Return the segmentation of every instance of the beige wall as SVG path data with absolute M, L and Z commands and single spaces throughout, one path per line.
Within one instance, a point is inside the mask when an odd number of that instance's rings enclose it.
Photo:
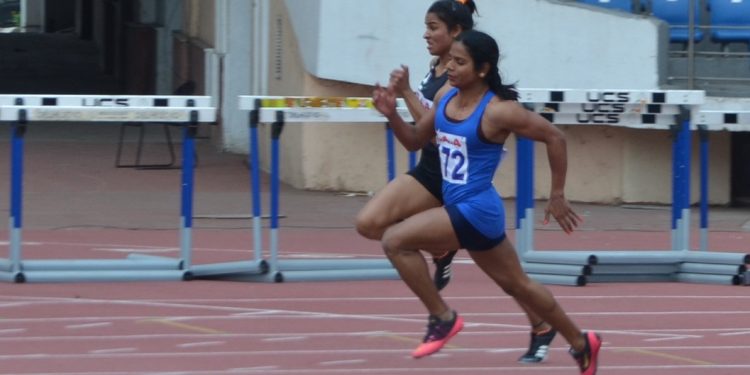
M 569 164 L 567 183 L 567 194 L 570 200 L 603 203 L 671 203 L 671 168 L 672 148 L 670 132 L 598 126 L 560 126 L 567 135 Z M 387 175 L 383 124 L 307 124 L 303 125 L 288 125 L 284 131 L 281 143 L 282 155 L 281 174 L 283 181 L 299 188 L 321 190 L 375 191 L 384 185 Z M 269 85 L 271 95 L 358 96 L 370 96 L 370 87 L 317 79 L 305 73 L 283 2 L 274 2 L 272 13 L 271 47 L 280 48 L 269 56 L 273 77 Z M 716 204 L 726 204 L 729 200 L 729 136 L 718 132 L 712 136 L 710 202 Z M 506 146 L 511 151 L 496 175 L 495 183 L 499 191 L 506 197 L 514 197 L 516 193 L 515 181 L 516 173 L 515 140 L 511 138 Z M 542 199 L 548 197 L 550 178 L 545 146 L 538 144 L 536 148 L 535 197 Z M 693 166 L 692 197 L 695 202 L 698 198 L 698 146 L 697 135 L 693 145 Z M 398 173 L 404 173 L 408 154 L 399 146 L 398 161 Z M 420 74 L 416 68 L 412 68 L 413 74 Z M 267 146 L 262 155 L 267 155 Z M 269 161 L 265 158 L 266 169 Z
M 216 0 L 185 0 L 183 9 L 184 13 L 185 26 L 184 31 L 191 37 L 196 38 L 209 45 L 214 45 L 215 41 L 215 18 Z
M 654 131 L 598 126 L 561 126 L 567 136 L 569 163 L 567 193 L 570 200 L 603 203 L 671 203 L 671 134 L 667 131 Z M 387 173 L 386 165 L 384 124 L 318 124 L 287 124 L 281 139 L 281 177 L 284 182 L 303 189 L 344 191 L 375 191 L 385 185 Z M 305 72 L 284 1 L 271 1 L 270 19 L 269 95 L 352 96 L 369 96 L 371 88 L 367 86 L 318 79 Z M 729 202 L 729 135 L 721 133 L 712 134 L 710 203 L 725 204 Z M 191 35 L 209 43 L 213 40 L 213 1 L 187 0 L 186 11 L 191 24 L 187 29 Z M 510 152 L 497 174 L 494 181 L 504 197 L 515 197 L 515 141 L 511 138 L 506 146 Z M 539 144 L 536 148 L 535 197 L 543 199 L 549 195 L 549 173 L 545 147 Z M 269 169 L 270 125 L 264 124 L 261 128 L 261 159 L 265 170 Z M 693 166 L 692 197 L 695 202 L 698 196 L 698 147 L 696 139 L 693 146 Z M 407 162 L 407 153 L 399 146 L 398 158 L 398 173 L 404 173 Z M 412 67 L 413 74 L 422 74 L 420 69 Z M 235 103 L 227 97 L 222 102 Z M 373 81 L 384 77 L 373 77 Z
M 280 173 L 283 181 L 299 188 L 317 190 L 373 191 L 383 185 L 387 180 L 384 124 L 332 124 L 310 123 L 306 124 L 290 124 L 285 127 L 280 143 L 281 149 Z M 306 73 L 302 64 L 298 46 L 283 2 L 274 0 L 271 4 L 270 41 L 269 67 L 271 71 L 269 79 L 269 95 L 354 96 L 370 96 L 371 88 L 365 86 L 318 79 Z M 261 125 L 262 132 L 261 147 L 264 169 L 269 169 L 269 125 Z M 399 164 L 404 170 L 407 163 L 406 152 L 401 151 Z

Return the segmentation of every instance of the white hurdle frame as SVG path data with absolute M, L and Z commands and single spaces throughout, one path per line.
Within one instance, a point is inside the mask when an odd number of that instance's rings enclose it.
M 612 117 L 612 125 L 650 129 L 670 129 L 674 132 L 673 155 L 672 249 L 664 251 L 613 251 L 609 250 L 593 251 L 535 251 L 533 245 L 533 172 L 525 173 L 533 168 L 533 144 L 519 144 L 519 154 L 518 207 L 519 250 L 525 262 L 556 262 L 562 264 L 587 264 L 591 266 L 590 282 L 675 281 L 739 285 L 741 274 L 750 256 L 738 253 L 696 252 L 690 250 L 690 173 L 691 121 L 697 117 L 701 122 L 701 106 L 705 100 L 704 91 L 680 90 L 651 90 L 637 91 L 615 90 L 542 90 L 524 98 L 525 102 L 534 101 L 533 108 L 555 124 L 578 125 L 589 122 L 590 117 L 601 103 L 609 108 L 620 103 L 619 115 Z M 571 113 L 578 119 L 580 114 L 585 114 L 584 121 L 569 123 Z M 641 115 L 640 124 L 635 115 L 626 116 L 626 112 L 634 112 Z M 604 121 L 610 120 L 606 112 L 599 115 Z M 540 99 L 546 99 L 546 104 L 536 103 Z M 659 120 L 664 115 L 673 118 Z M 635 119 L 636 124 L 627 123 Z
M 694 270 L 701 273 L 711 273 L 721 280 L 732 278 L 734 282 L 750 285 L 750 273 L 747 269 L 747 264 L 750 264 L 750 253 L 728 253 L 722 258 L 717 257 L 715 252 L 710 253 L 708 236 L 709 230 L 709 211 L 708 207 L 709 177 L 709 140 L 711 132 L 725 131 L 734 132 L 750 132 L 750 110 L 733 110 L 725 109 L 717 110 L 705 105 L 700 108 L 693 123 L 693 130 L 698 132 L 700 137 L 700 245 L 697 254 L 708 255 L 706 262 L 710 260 L 716 262 L 710 267 L 704 267 Z M 683 267 L 694 267 L 694 263 L 683 263 Z
M 73 282 L 104 281 L 151 281 L 186 280 L 191 279 L 193 171 L 194 140 L 198 123 L 212 123 L 216 121 L 216 111 L 209 96 L 123 96 L 101 95 L 0 95 L 0 121 L 12 122 L 11 159 L 9 237 L 9 258 L 0 258 L 0 280 L 12 282 Z M 108 123 L 137 122 L 165 122 L 184 123 L 183 142 L 181 222 L 180 227 L 180 259 L 131 254 L 127 259 L 56 259 L 24 260 L 22 254 L 22 225 L 24 134 L 30 122 L 104 122 Z
M 623 98 L 622 93 L 609 90 L 566 90 L 520 89 L 521 101 L 527 103 L 557 124 L 612 122 L 615 117 L 617 125 L 638 128 L 667 129 L 674 124 L 674 117 L 680 113 L 680 107 L 661 105 L 667 101 L 688 104 L 703 102 L 703 92 L 687 91 L 643 91 L 626 93 L 627 98 Z M 280 127 L 286 118 L 291 122 L 385 122 L 385 118 L 373 110 L 370 98 L 322 98 L 298 96 L 279 97 L 240 96 L 240 109 L 258 111 L 253 122 L 272 122 Z M 572 285 L 585 285 L 587 276 L 592 272 L 590 262 L 556 262 L 549 259 L 537 260 L 524 258 L 523 266 L 532 278 L 545 283 Z M 529 250 L 533 242 L 533 223 L 527 221 L 525 217 L 533 218 L 533 205 L 518 212 L 523 224 L 518 226 L 520 249 Z M 284 271 L 282 262 L 278 262 L 277 227 L 272 221 L 270 232 L 270 261 L 272 274 Z M 403 102 L 398 102 L 397 109 L 405 120 L 410 121 L 411 117 Z M 306 276 L 311 276 L 312 271 L 304 265 L 294 271 L 307 272 Z M 519 187 L 519 194 L 532 187 L 529 183 Z M 585 107 L 580 104 L 570 106 L 570 102 L 589 103 Z M 561 253 L 556 251 L 554 257 L 558 257 Z M 547 257 L 553 256 L 536 252 Z M 521 153 L 522 141 L 518 149 Z M 272 199 L 272 212 L 275 207 Z
M 574 126 L 589 125 L 599 125 L 662 130 L 671 129 L 677 133 L 682 129 L 680 118 L 690 118 L 686 114 L 687 108 L 702 103 L 705 95 L 702 91 L 682 90 L 667 91 L 655 90 L 627 90 L 535 89 L 531 90 L 521 90 L 520 101 L 524 102 L 527 108 L 540 114 L 554 124 Z M 654 251 L 642 252 L 601 250 L 603 251 L 534 250 L 534 143 L 519 137 L 517 144 L 517 249 L 524 262 L 557 265 L 587 265 L 590 273 L 583 276 L 585 280 L 566 278 L 557 275 L 549 282 L 568 285 L 583 285 L 591 281 L 622 281 L 618 275 L 633 275 L 636 268 L 641 274 L 645 272 L 658 274 L 658 279 L 666 278 L 661 274 L 673 271 L 674 265 L 663 266 L 662 263 L 674 263 L 675 253 L 671 251 Z M 673 205 L 672 251 L 683 247 L 689 236 L 689 211 L 678 205 L 678 193 L 676 189 Z M 646 281 L 640 274 L 635 281 Z
M 216 273 L 210 276 L 216 278 L 247 281 L 281 282 L 302 281 L 326 281 L 392 279 L 399 279 L 398 274 L 387 259 L 329 259 L 325 258 L 297 260 L 279 259 L 278 237 L 279 175 L 279 140 L 285 123 L 323 122 L 328 123 L 383 123 L 386 119 L 370 106 L 371 102 L 370 98 L 325 98 L 299 97 L 257 96 L 239 96 L 239 110 L 249 111 L 249 135 L 253 212 L 254 262 L 263 262 L 260 190 L 260 171 L 258 137 L 258 124 L 263 123 L 272 123 L 271 140 L 271 178 L 269 244 L 267 266 L 268 273 L 231 271 L 236 265 L 243 262 L 227 263 L 226 267 L 232 272 Z M 412 119 L 403 102 L 399 100 L 399 111 L 406 120 Z M 314 105 L 305 101 L 319 101 L 337 100 L 338 106 L 332 102 Z M 280 103 L 279 100 L 290 102 Z
M 535 250 L 533 244 L 534 229 L 533 214 L 533 141 L 518 139 L 517 246 L 525 269 L 531 277 L 543 283 L 581 286 L 589 282 L 608 282 L 675 281 L 728 284 L 737 284 L 737 275 L 730 277 L 717 273 L 727 263 L 747 261 L 747 255 L 730 253 L 700 253 L 689 250 L 690 226 L 690 210 L 689 187 L 691 119 L 697 117 L 705 98 L 704 91 L 684 90 L 635 90 L 519 89 L 520 101 L 557 125 L 600 125 L 647 129 L 671 130 L 675 135 L 673 146 L 672 249 L 647 251 L 613 250 L 579 251 L 571 250 Z M 262 97 L 258 96 L 239 96 L 240 109 L 250 111 L 252 165 L 257 166 L 257 123 L 273 123 L 271 151 L 272 167 L 270 247 L 269 274 L 236 273 L 219 277 L 253 281 L 275 281 L 340 280 L 390 278 L 396 275 L 387 261 L 314 259 L 303 261 L 278 260 L 278 192 L 278 157 L 278 139 L 285 123 L 328 122 L 385 122 L 385 118 L 371 108 L 371 98 Z M 260 235 L 260 204 L 254 200 L 255 262 L 262 258 Z M 407 122 L 412 119 L 401 101 L 397 109 Z

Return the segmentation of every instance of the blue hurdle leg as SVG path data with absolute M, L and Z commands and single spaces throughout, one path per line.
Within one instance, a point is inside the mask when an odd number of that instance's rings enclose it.
M 182 178 L 182 184 L 181 197 L 182 201 L 181 208 L 181 241 L 180 245 L 181 251 L 181 256 L 185 269 L 189 269 L 192 265 L 191 253 L 192 245 L 192 228 L 193 208 L 192 203 L 193 199 L 194 181 L 194 161 L 195 155 L 194 142 L 197 131 L 197 127 L 190 125 L 183 128 Z
M 25 110 L 21 110 L 19 113 L 20 120 L 12 125 L 11 156 L 11 170 L 10 213 L 9 228 L 10 252 L 9 256 L 11 273 L 17 273 L 21 272 L 22 253 L 22 223 L 23 214 L 22 210 L 23 196 L 23 176 L 24 154 L 24 137 L 26 129 Z
M 262 232 L 261 219 L 262 215 L 261 198 L 260 170 L 259 153 L 260 151 L 258 139 L 259 111 L 261 107 L 261 100 L 256 98 L 255 105 L 255 109 L 250 114 L 250 149 L 251 187 L 252 211 L 253 244 L 254 250 L 254 261 L 260 261 L 262 257 Z
M 517 175 L 516 190 L 517 190 L 516 209 L 517 250 L 521 255 L 533 250 L 534 212 L 533 214 L 534 204 L 533 188 L 534 186 L 534 142 L 528 139 L 517 137 L 517 151 L 516 170 Z

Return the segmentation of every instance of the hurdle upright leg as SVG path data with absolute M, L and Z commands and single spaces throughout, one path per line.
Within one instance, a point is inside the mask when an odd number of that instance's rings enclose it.
M 23 211 L 23 176 L 24 154 L 24 138 L 26 131 L 26 110 L 19 110 L 19 120 L 13 123 L 12 128 L 11 151 L 10 211 L 9 230 L 9 270 L 8 281 L 23 282 L 22 266 L 22 233 Z
M 517 251 L 522 255 L 534 249 L 533 241 L 534 201 L 533 193 L 534 179 L 534 145 L 533 141 L 518 136 L 516 144 L 517 150 L 516 170 L 517 175 L 516 186 L 517 193 L 516 208 Z
M 192 229 L 193 207 L 194 181 L 194 166 L 195 146 L 194 142 L 197 132 L 197 112 L 193 111 L 191 114 L 191 119 L 190 123 L 183 127 L 182 177 L 181 194 L 181 237 L 180 246 L 183 265 L 183 269 L 190 269 L 192 262 Z
M 673 128 L 674 139 L 673 142 L 673 186 L 672 190 L 673 194 L 672 211 L 672 251 L 689 250 L 690 204 L 690 146 L 691 138 L 690 121 L 682 116 L 678 116 L 677 124 Z
M 262 234 L 261 217 L 262 213 L 261 204 L 260 164 L 259 157 L 258 127 L 259 123 L 259 112 L 261 105 L 261 100 L 256 98 L 255 109 L 250 112 L 250 125 L 249 138 L 250 143 L 249 154 L 250 152 L 251 180 L 252 220 L 254 252 L 254 259 L 258 260 L 262 258 Z
M 284 122 L 283 112 L 278 110 L 276 120 L 272 125 L 271 138 L 271 177 L 270 186 L 271 190 L 270 199 L 270 211 L 271 219 L 269 234 L 270 262 L 270 270 L 271 274 L 275 274 L 279 271 L 278 258 L 278 230 L 279 208 L 280 182 L 279 170 L 280 158 L 279 139 L 283 130 Z
M 699 125 L 698 128 L 700 140 L 700 242 L 699 251 L 707 251 L 708 247 L 708 187 L 709 165 L 708 161 L 709 155 L 709 134 L 706 125 Z
M 395 159 L 395 146 L 393 130 L 391 129 L 390 125 L 386 123 L 386 133 L 385 131 L 386 139 L 386 146 L 387 168 L 387 175 L 388 181 L 392 181 L 395 177 L 396 172 Z

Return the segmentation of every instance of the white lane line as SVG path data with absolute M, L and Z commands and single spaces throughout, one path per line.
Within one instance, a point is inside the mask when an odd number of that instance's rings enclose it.
M 22 307 L 24 306 L 35 305 L 38 303 L 36 302 L 30 301 L 26 302 L 24 301 L 21 301 L 17 302 L 9 302 L 0 304 L 0 308 Z
M 95 341 L 104 340 L 108 341 L 123 340 L 157 340 L 220 339 L 258 339 L 269 342 L 297 341 L 312 338 L 372 337 L 397 335 L 401 336 L 418 337 L 423 335 L 423 331 L 393 331 L 389 332 L 383 331 L 374 332 L 366 331 L 348 331 L 344 332 L 289 332 L 285 333 L 271 332 L 225 333 L 158 333 L 123 335 L 92 335 L 88 336 L 82 335 L 68 336 L 58 335 L 54 336 L 55 342 L 72 341 Z M 671 334 L 659 331 L 654 332 L 646 330 L 606 330 L 597 332 L 627 336 L 646 336 L 651 338 L 643 341 L 659 341 L 694 336 L 683 334 Z M 495 337 L 510 335 L 528 335 L 528 331 L 525 326 L 524 329 L 504 331 L 493 330 L 481 331 L 475 330 L 462 332 L 462 336 L 491 336 Z M 50 336 L 28 336 L 24 337 L 0 337 L 0 342 L 46 342 L 50 341 Z M 699 331 L 713 333 L 724 330 L 735 330 L 733 329 L 703 329 Z M 690 328 L 686 328 L 678 330 L 662 330 L 665 331 L 690 332 L 697 331 Z M 24 332 L 26 329 L 8 329 L 7 334 Z M 729 334 L 718 334 L 724 336 Z M 0 334 L 4 333 L 0 329 Z
M 125 348 L 120 348 L 102 349 L 98 349 L 89 351 L 89 353 L 94 354 L 100 354 L 121 353 L 129 353 L 137 351 L 137 348 L 127 347 Z
M 0 354 L 0 360 L 76 360 L 156 358 L 209 357 L 209 358 L 228 357 L 273 357 L 310 356 L 318 358 L 322 356 L 332 356 L 340 358 L 345 355 L 394 356 L 400 356 L 409 350 L 401 348 L 387 349 L 367 349 L 327 348 L 325 349 L 309 349 L 295 350 L 291 349 L 279 350 L 211 351 L 201 352 L 148 352 L 126 353 L 109 353 L 87 354 L 83 353 L 61 354 L 39 353 L 13 354 Z M 657 346 L 651 347 L 636 346 L 627 347 L 607 346 L 606 351 L 652 350 L 663 352 L 674 351 L 681 352 L 704 351 L 721 351 L 734 350 L 745 351 L 750 350 L 750 346 L 699 346 L 661 347 Z M 477 347 L 473 348 L 449 348 L 442 354 L 473 353 L 485 354 L 493 350 L 507 350 L 520 351 L 524 349 L 518 348 Z M 558 352 L 561 356 L 569 350 L 565 347 L 549 349 L 553 352 Z M 748 363 L 742 363 L 743 366 L 750 366 L 750 360 L 743 358 Z
M 279 297 L 257 298 L 239 298 L 235 299 L 223 298 L 190 298 L 168 299 L 144 299 L 139 301 L 144 303 L 153 302 L 190 303 L 210 303 L 265 302 L 340 302 L 363 301 L 400 301 L 411 302 L 415 301 L 415 297 L 411 296 L 393 297 L 377 297 L 348 296 L 344 297 Z M 740 301 L 750 299 L 750 295 L 744 293 L 736 295 L 621 295 L 614 294 L 600 295 L 565 295 L 558 290 L 554 297 L 559 300 L 569 299 L 574 300 L 594 300 L 613 299 L 617 300 L 628 299 L 654 299 L 658 300 L 667 299 L 683 299 L 687 300 L 704 299 L 732 299 Z M 451 300 L 494 300 L 511 300 L 511 297 L 504 295 L 489 295 L 487 296 L 450 296 Z M 10 295 L 0 295 L 0 300 L 6 299 L 13 300 L 62 300 L 65 298 L 53 297 L 21 296 Z
M 645 339 L 642 341 L 651 342 L 656 342 L 674 340 L 681 340 L 693 338 L 697 338 L 699 339 L 705 337 L 701 335 L 700 336 L 696 335 L 670 335 L 666 337 L 654 338 Z
M 261 341 L 268 342 L 278 342 L 297 341 L 303 341 L 308 339 L 308 337 L 304 336 L 287 336 L 285 337 L 271 337 L 262 339 Z
M 272 315 L 277 314 L 283 312 L 280 310 L 262 310 L 260 311 L 244 312 L 240 313 L 230 314 L 230 316 L 243 317 L 264 316 Z
M 731 332 L 720 333 L 717 335 L 722 336 L 733 336 L 744 335 L 748 335 L 750 334 L 750 330 L 741 330 L 743 331 Z
M 362 359 L 354 359 L 350 360 L 342 360 L 328 361 L 320 362 L 319 364 L 323 366 L 338 366 L 349 365 L 362 364 L 367 362 L 366 360 Z
M 424 322 L 424 314 L 384 314 L 374 313 L 369 315 L 308 311 L 278 310 L 279 314 L 248 314 L 212 315 L 165 315 L 161 316 L 151 315 L 129 316 L 80 316 L 58 317 L 18 318 L 6 318 L 0 319 L 0 324 L 14 323 L 41 322 L 66 322 L 106 320 L 118 321 L 145 320 L 159 318 L 178 321 L 205 320 L 219 320 L 268 319 L 298 319 L 302 318 L 317 319 L 343 319 L 403 322 Z M 694 315 L 704 316 L 713 315 L 750 315 L 750 310 L 743 311 L 693 311 L 671 312 L 650 312 L 646 311 L 630 312 L 569 312 L 568 316 L 589 317 L 653 316 Z M 474 313 L 467 312 L 461 316 L 468 317 L 505 318 L 526 316 L 521 312 Z M 489 325 L 494 326 L 520 327 L 526 325 L 475 322 L 470 324 L 485 326 Z M 193 306 L 180 306 L 182 307 L 193 308 Z M 746 328 L 734 328 L 743 330 Z M 215 307 L 207 309 L 218 309 Z M 237 309 L 232 307 L 227 309 Z
M 224 341 L 206 341 L 202 342 L 197 342 L 178 344 L 177 347 L 184 348 L 204 347 L 217 346 L 225 345 L 227 343 Z
M 76 324 L 70 325 L 66 325 L 65 328 L 68 329 L 81 329 L 94 328 L 110 326 L 113 324 L 110 322 L 97 322 L 95 323 Z M 44 318 L 40 320 L 44 321 Z
M 495 354 L 500 353 L 509 353 L 522 351 L 527 349 L 517 348 L 495 348 L 487 350 L 487 353 Z
M 556 366 L 544 365 L 544 367 L 518 365 L 520 366 L 472 367 L 452 367 L 448 366 L 424 368 L 403 367 L 399 368 L 372 368 L 368 369 L 358 368 L 337 369 L 331 368 L 326 369 L 326 374 L 392 374 L 396 373 L 423 374 L 429 375 L 434 373 L 447 374 L 486 374 L 531 372 L 532 373 L 570 373 L 574 368 L 570 366 Z M 148 371 L 147 375 L 200 375 L 265 374 L 285 375 L 306 374 L 320 374 L 321 369 L 281 369 L 276 366 L 256 366 L 258 367 L 236 368 L 225 370 L 198 371 L 192 370 L 162 371 Z M 599 369 L 607 373 L 617 372 L 622 374 L 641 373 L 654 373 L 661 370 L 741 370 L 750 369 L 750 365 L 741 365 L 623 365 L 619 366 L 613 365 L 599 365 Z M 132 372 L 97 372 L 84 372 L 24 373 L 24 375 L 132 375 Z
M 255 366 L 257 367 L 236 368 L 232 368 L 227 370 L 227 373 L 234 374 L 234 373 L 238 373 L 245 374 L 251 372 L 264 372 L 269 371 L 276 370 L 280 367 L 276 366 Z
M 27 331 L 27 329 L 23 328 L 10 328 L 8 329 L 0 329 L 0 335 L 22 333 Z M 9 338 L 12 339 L 14 338 Z

